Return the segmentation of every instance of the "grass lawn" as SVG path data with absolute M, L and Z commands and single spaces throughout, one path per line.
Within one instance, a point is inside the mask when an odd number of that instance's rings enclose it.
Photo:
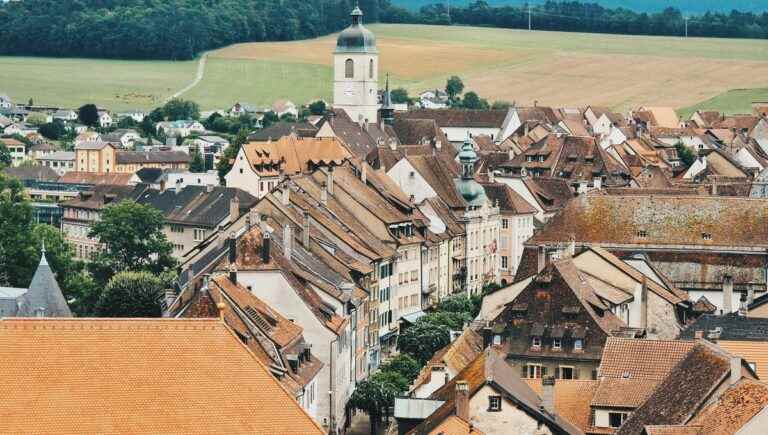
M 759 88 L 755 89 L 735 89 L 724 93 L 702 102 L 679 110 L 680 115 L 686 118 L 697 110 L 713 110 L 723 112 L 729 114 L 748 114 L 752 113 L 751 103 L 760 101 L 763 102 L 768 101 L 768 88 Z
M 89 59 L 12 57 L 0 57 L 0 93 L 6 93 L 16 101 L 27 101 L 31 98 L 38 104 L 67 106 L 75 108 L 90 102 L 115 110 L 133 108 L 151 108 L 161 104 L 163 99 L 194 79 L 196 62 L 94 60 Z
M 595 104 L 622 110 L 641 105 L 668 106 L 688 110 L 702 102 L 731 111 L 744 111 L 751 99 L 766 99 L 741 91 L 728 92 L 732 89 L 765 89 L 768 84 L 768 41 L 634 36 L 546 32 L 470 27 L 375 24 L 368 27 L 377 34 L 382 81 L 385 73 L 391 74 L 393 87 L 404 86 L 413 94 L 423 90 L 443 86 L 448 75 L 460 75 L 469 89 L 492 101 L 503 100 L 517 103 L 575 107 Z M 156 106 L 166 97 L 193 81 L 196 62 L 120 61 L 0 57 L 0 90 L 21 101 L 33 97 L 37 103 L 76 106 L 92 101 L 113 109 Z M 203 81 L 182 96 L 197 101 L 204 109 L 227 108 L 237 101 L 266 105 L 285 97 L 300 105 L 320 97 L 330 101 L 332 86 L 331 66 L 335 35 L 304 41 L 238 44 L 211 52 Z

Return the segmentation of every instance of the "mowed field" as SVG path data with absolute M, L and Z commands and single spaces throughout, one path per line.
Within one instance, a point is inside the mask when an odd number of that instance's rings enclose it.
M 714 107 L 729 112 L 748 112 L 750 102 L 763 96 L 768 85 L 768 41 L 604 35 L 463 27 L 376 24 L 368 27 L 376 33 L 381 56 L 381 77 L 389 73 L 394 86 L 405 86 L 412 94 L 425 89 L 443 86 L 447 76 L 458 75 L 464 79 L 467 90 L 474 90 L 489 101 L 502 100 L 524 104 L 538 103 L 559 106 L 602 105 L 623 109 L 645 104 L 662 105 L 683 109 Z M 209 55 L 203 80 L 183 96 L 198 102 L 206 109 L 227 107 L 236 101 L 266 105 L 281 97 L 301 104 L 320 97 L 330 101 L 332 53 L 336 37 L 332 35 L 307 41 L 239 44 L 213 51 Z M 195 62 L 124 62 L 54 59 L 0 58 L 0 89 L 17 98 L 26 98 L 30 92 L 37 91 L 36 101 L 75 105 L 90 99 L 110 107 L 123 106 L 152 107 L 145 96 L 162 99 L 194 80 Z M 79 64 L 78 71 L 56 72 L 69 64 Z M 57 77 L 63 78 L 63 85 L 56 86 Z M 7 70 L 7 64 L 15 65 L 15 69 Z

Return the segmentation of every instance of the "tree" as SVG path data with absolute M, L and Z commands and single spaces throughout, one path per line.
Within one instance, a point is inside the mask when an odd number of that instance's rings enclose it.
M 276 113 L 272 111 L 267 111 L 269 112 L 264 113 L 262 120 L 262 126 L 265 128 L 279 121 L 280 120 Z
M 485 99 L 481 99 L 475 92 L 471 91 L 465 94 L 462 102 L 462 106 L 467 109 L 480 110 L 486 110 L 489 108 L 489 104 Z
M 111 278 L 98 299 L 96 310 L 97 315 L 101 317 L 160 317 L 162 313 L 160 301 L 164 288 L 160 278 L 148 272 L 120 272 Z
M 394 404 L 394 397 L 408 390 L 409 381 L 399 373 L 391 371 L 379 371 L 366 380 L 359 382 L 349 401 L 349 405 L 357 409 L 363 410 L 369 415 L 371 431 L 371 435 L 377 434 L 377 427 L 381 419 L 381 411 L 386 409 Z
M 12 164 L 12 160 L 11 153 L 3 142 L 0 142 L 0 170 L 4 167 L 9 166 Z
M 279 120 L 283 122 L 294 123 L 297 121 L 296 116 L 290 113 L 285 113 L 279 117 Z
M 47 123 L 47 115 L 43 113 L 39 112 L 32 112 L 27 116 L 26 121 L 27 123 L 36 126 L 40 126 Z
M 398 373 L 404 377 L 409 383 L 413 382 L 419 374 L 421 367 L 416 359 L 407 354 L 401 354 L 396 356 L 380 367 L 380 371 L 392 371 Z
M 391 91 L 390 95 L 392 103 L 399 104 L 410 104 L 410 98 L 406 89 L 402 88 L 398 88 Z
M 202 156 L 199 149 L 194 149 L 191 162 L 189 168 L 190 172 L 195 173 L 200 173 L 205 172 L 205 164 Z
M 678 156 L 686 168 L 693 164 L 696 158 L 693 152 L 681 142 L 678 142 L 675 146 Z
M 420 319 L 414 324 L 401 333 L 398 339 L 398 347 L 400 351 L 409 354 L 422 364 L 429 360 L 436 351 L 450 343 L 450 328 L 444 325 L 423 321 Z
M 98 109 L 95 104 L 85 104 L 78 109 L 78 118 L 79 122 L 87 126 L 94 127 L 99 125 L 99 118 Z
M 62 121 L 58 120 L 54 120 L 53 122 L 44 124 L 39 127 L 38 132 L 43 136 L 49 139 L 54 140 L 58 140 L 66 134 L 66 130 L 64 125 Z
M 494 102 L 491 106 L 491 109 L 496 110 L 505 110 L 509 108 L 512 104 L 506 101 L 503 101 L 499 100 Z
M 14 287 L 28 287 L 34 262 L 28 258 L 29 254 L 32 214 L 32 208 L 24 192 L 24 188 L 18 179 L 8 177 L 0 172 L 0 230 L 0 277 L 7 285 Z
M 127 116 L 120 119 L 117 125 L 118 128 L 123 129 L 135 128 L 137 126 L 137 122 L 131 117 Z
M 320 99 L 309 104 L 309 110 L 312 115 L 322 115 L 325 113 L 326 109 L 326 103 Z
M 161 212 L 155 208 L 130 201 L 124 201 L 107 206 L 102 213 L 102 218 L 92 226 L 89 236 L 97 239 L 104 245 L 104 249 L 96 255 L 90 266 L 97 282 L 104 284 L 116 273 L 123 271 L 147 271 L 158 274 L 175 266 L 175 262 L 172 256 L 172 246 L 163 233 L 164 218 Z
M 139 132 L 144 136 L 150 138 L 156 134 L 155 123 L 150 116 L 145 116 L 141 122 L 139 123 L 138 128 Z
M 182 99 L 174 98 L 169 101 L 163 106 L 162 110 L 164 118 L 170 121 L 185 120 L 197 120 L 200 116 L 200 112 L 198 104 L 194 102 Z
M 445 91 L 448 95 L 449 99 L 453 100 L 463 92 L 464 86 L 463 81 L 457 76 L 451 76 L 446 83 Z

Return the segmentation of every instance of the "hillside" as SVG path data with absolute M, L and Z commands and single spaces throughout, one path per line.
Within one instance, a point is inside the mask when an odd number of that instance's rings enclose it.
M 595 3 L 608 8 L 616 8 L 620 7 L 629 9 L 639 12 L 657 12 L 669 7 L 677 8 L 687 14 L 700 14 L 708 11 L 715 12 L 729 12 L 734 9 L 745 12 L 761 13 L 768 10 L 768 2 L 756 0 L 635 0 L 589 0 L 588 3 Z M 411 9 L 417 9 L 426 5 L 438 3 L 448 3 L 448 0 L 391 0 L 392 4 Z M 538 5 L 545 2 L 541 0 L 485 0 L 490 6 L 520 6 L 526 4 Z M 466 6 L 476 0 L 451 0 L 450 5 L 455 6 Z
M 768 41 L 631 36 L 493 29 L 474 27 L 376 24 L 368 27 L 377 34 L 382 77 L 389 72 L 394 86 L 407 88 L 412 95 L 421 90 L 443 86 L 447 76 L 455 74 L 463 78 L 467 86 L 489 100 L 571 106 L 597 104 L 623 109 L 640 105 L 665 105 L 679 108 L 696 106 L 703 101 L 729 112 L 748 112 L 753 98 L 765 99 L 765 90 L 749 91 L 765 87 L 768 74 Z M 195 62 L 137 61 L 0 57 L 0 93 L 7 93 L 19 102 L 32 98 L 37 102 L 75 107 L 90 101 L 113 109 L 155 107 L 166 98 L 191 83 L 195 77 Z M 202 81 L 182 96 L 197 101 L 205 109 L 227 108 L 237 101 L 267 106 L 281 97 L 301 104 L 320 97 L 331 101 L 331 64 L 335 35 L 304 41 L 237 44 L 209 53 Z M 748 89 L 729 94 L 731 89 Z

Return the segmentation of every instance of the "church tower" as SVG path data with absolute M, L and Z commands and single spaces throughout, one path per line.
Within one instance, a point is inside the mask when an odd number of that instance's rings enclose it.
M 344 110 L 354 122 L 377 123 L 378 99 L 378 51 L 374 34 L 364 27 L 362 23 L 363 12 L 356 5 L 351 14 L 352 24 L 339 34 L 336 48 L 334 52 L 334 95 L 333 106 Z

